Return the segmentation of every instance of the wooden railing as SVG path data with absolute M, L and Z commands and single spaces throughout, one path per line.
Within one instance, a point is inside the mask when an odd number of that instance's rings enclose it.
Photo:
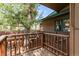
M 45 33 L 31 33 L 33 34 L 29 33 L 26 33 L 14 34 L 3 36 L 0 38 L 0 55 L 6 55 L 10 56 L 8 55 L 13 56 L 22 55 L 27 52 L 30 51 L 40 48 L 41 48 L 41 47 L 46 49 L 53 53 L 53 54 L 58 55 L 65 55 L 65 56 L 69 55 L 69 35 L 59 34 L 47 33 L 43 32 Z
M 56 55 L 62 55 L 66 56 L 69 55 L 69 35 L 56 34 L 48 33 L 44 33 L 43 46 L 43 47 L 51 52 Z
M 33 50 L 37 49 L 41 47 L 42 47 L 42 34 L 40 33 L 36 34 L 38 33 L 32 34 L 28 33 L 30 34 L 26 34 L 22 33 L 24 34 L 16 34 L 6 35 L 7 37 L 8 38 L 2 41 L 6 43 L 2 46 L 7 46 L 4 48 L 5 52 L 0 52 L 4 54 L 4 55 L 9 55 L 7 56 L 11 55 L 10 56 L 22 55 L 27 52 Z M 3 44 L 2 42 L 1 44 Z M 5 53 L 6 51 L 6 54 Z

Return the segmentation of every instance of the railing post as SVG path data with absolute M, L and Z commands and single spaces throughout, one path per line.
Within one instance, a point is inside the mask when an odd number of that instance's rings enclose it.
M 6 44 L 6 40 L 7 36 L 1 36 L 0 39 L 0 56 L 6 56 L 7 55 Z
M 5 54 L 5 47 L 3 43 L 1 41 L 0 46 L 0 56 L 4 56 Z

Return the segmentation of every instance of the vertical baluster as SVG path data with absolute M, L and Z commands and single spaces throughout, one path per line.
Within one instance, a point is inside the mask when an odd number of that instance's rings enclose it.
M 48 39 L 49 43 L 49 46 L 51 46 L 50 44 L 51 42 L 50 41 L 51 39 L 51 35 L 49 35 L 49 41 Z M 49 51 L 51 51 L 51 48 L 49 47 Z
M 33 49 L 35 46 L 35 40 L 33 40 Z
M 49 40 L 48 38 L 49 43 L 49 47 L 50 45 L 51 38 L 50 40 L 51 36 L 50 34 L 49 36 Z M 50 46 L 49 48 L 49 52 L 51 50 Z
M 41 42 L 42 43 L 41 40 L 42 40 L 42 36 L 43 36 L 42 33 L 37 32 L 38 36 L 37 39 L 40 39 L 38 40 L 39 43 L 39 40 L 40 40 L 40 46 L 42 46 Z M 42 36 L 41 35 L 42 35 Z M 39 44 L 38 44 L 39 45 Z
M 61 36 L 58 43 L 58 49 L 61 50 Z M 60 55 L 61 55 L 60 51 L 59 54 Z
M 37 40 L 35 40 L 35 48 L 37 44 Z
M 44 42 L 42 43 L 46 43 L 46 34 L 44 34 Z M 45 44 L 43 46 L 45 49 Z
M 49 35 L 47 33 L 47 45 L 49 45 Z
M 52 35 L 50 35 L 50 46 L 52 46 Z M 51 47 L 50 51 L 54 50 L 52 49 Z
M 30 48 L 30 34 L 28 34 L 28 51 Z
M 29 39 L 29 51 L 31 48 L 31 38 L 32 34 L 30 34 L 29 37 L 28 41 Z
M 22 50 L 24 53 L 24 35 L 22 35 Z
M 67 53 L 69 57 L 69 37 L 67 37 L 66 41 L 67 39 Z
M 21 45 L 21 41 L 20 43 L 21 39 L 20 38 L 18 44 L 20 45 L 18 46 L 19 50 L 19 56 L 21 53 L 21 48 L 20 50 Z
M 66 52 L 66 38 L 64 37 L 62 37 L 62 50 L 65 54 Z M 63 53 L 63 55 L 64 55 L 64 54 Z
M 50 38 L 51 38 L 50 42 L 51 40 L 51 44 L 49 45 L 53 46 L 53 40 L 52 36 L 53 38 L 52 34 Z M 51 50 L 53 53 L 53 48 Z
M 27 50 L 29 50 L 29 33 L 27 36 Z
M 15 46 L 15 57 L 16 55 L 16 46 L 17 48 L 16 36 L 14 36 L 14 40 Z
M 59 35 L 58 42 L 58 50 L 62 50 L 61 49 L 61 37 Z M 60 55 L 62 54 L 58 51 L 58 55 Z
M 34 36 L 36 39 L 32 40 L 32 47 L 33 49 L 36 44 L 35 43 L 37 39 L 38 38 L 36 36 L 38 35 L 35 36 Z
M 59 36 L 57 36 L 56 41 L 56 47 L 57 51 L 56 49 L 56 55 L 58 55 L 58 42 Z
M 19 44 L 18 42 L 19 46 L 19 53 L 21 56 L 22 50 L 22 38 L 20 34 L 18 41 L 19 39 Z
M 48 44 L 48 34 L 46 34 L 45 39 L 46 39 L 46 43 L 47 45 L 45 45 L 45 47 L 48 51 L 48 46 L 47 47 Z M 46 51 L 46 53 L 47 53 L 47 52 Z
M 61 37 L 61 50 L 62 52 L 63 44 L 63 37 Z M 61 54 L 62 56 L 62 53 Z
M 20 37 L 19 41 L 20 39 L 20 54 L 24 53 L 23 52 L 23 46 L 22 48 L 23 44 L 22 37 L 23 39 L 22 35 L 18 36 Z
M 15 50 L 14 44 L 15 46 L 14 38 L 11 42 L 11 46 L 12 56 L 15 51 L 14 48 Z
M 32 48 L 36 47 L 36 40 L 32 41 L 34 42 L 33 46 L 35 47 Z
M 49 42 L 50 47 L 51 45 L 51 35 L 49 35 L 49 39 L 50 37 Z M 49 48 L 50 52 L 52 48 Z
M 55 47 L 55 38 L 56 38 L 54 34 L 53 37 L 54 38 L 53 41 L 53 47 Z M 53 54 L 55 50 L 56 49 L 53 49 Z
M 37 47 L 37 40 L 35 40 L 35 47 Z
M 46 44 L 48 44 L 48 34 L 46 34 Z M 49 46 L 46 46 L 47 50 L 48 48 L 47 47 Z
M 69 44 L 68 37 L 66 37 L 65 41 L 66 39 L 66 46 L 65 49 L 68 56 L 69 54 L 69 50 L 68 52 L 69 48 L 69 46 L 68 48 Z
M 37 46 L 42 46 L 41 39 L 42 39 L 40 35 L 41 35 L 42 34 L 37 34 Z M 40 39 L 39 37 L 40 36 Z M 39 44 L 39 42 L 40 42 L 40 43 Z
M 33 48 L 33 42 L 35 39 L 37 43 L 37 34 L 33 34 L 32 38 L 33 36 L 33 39 L 31 41 L 31 48 Z M 37 44 L 36 42 L 36 46 L 37 48 Z
M 47 34 L 45 34 L 45 39 L 47 45 Z M 46 49 L 46 44 L 45 47 Z
M 34 39 L 34 46 L 37 47 L 37 35 L 37 33 L 35 37 L 36 39 Z
M 35 34 L 34 45 L 33 49 L 35 47 L 37 47 L 37 34 Z
M 45 44 L 44 43 L 46 43 L 46 34 L 44 32 L 44 38 L 43 46 L 45 49 Z
M 12 56 L 12 42 L 11 44 L 12 41 L 10 39 L 10 48 L 9 46 L 10 50 L 10 56 Z
M 47 45 L 47 38 L 48 40 L 47 36 L 48 38 L 47 33 L 45 37 L 46 41 L 46 43 Z M 47 47 L 45 44 L 46 49 Z
M 51 38 L 51 34 L 50 36 L 50 41 L 49 39 L 50 43 L 50 47 L 51 45 L 51 40 L 52 42 Z M 53 48 L 50 48 L 50 52 L 52 49 Z
M 48 49 L 50 52 L 50 46 L 49 48 L 50 44 L 50 40 L 49 42 L 50 38 L 50 35 L 48 35 L 48 46 L 49 44 Z
M 53 42 L 53 47 L 55 47 L 55 41 L 56 37 L 57 36 L 53 35 L 53 39 L 54 37 Z M 55 49 L 53 49 L 53 54 L 55 51 Z
M 32 41 L 34 38 L 34 34 L 32 34 L 31 36 L 30 45 L 31 50 L 32 48 Z
M 43 42 L 44 44 L 43 40 L 45 40 L 44 35 L 42 32 L 40 36 L 39 34 L 39 39 L 41 36 L 41 47 L 43 47 Z
M 58 36 L 56 36 L 55 43 L 55 49 L 56 47 L 55 52 L 56 56 L 57 54 L 57 49 L 56 51 L 57 47 L 57 40 Z
M 63 45 L 65 45 L 64 50 L 65 53 L 67 53 L 67 39 L 68 38 L 64 37 L 65 44 Z
M 41 35 L 43 34 L 38 34 L 37 39 L 38 43 L 37 41 L 38 46 L 41 46 L 42 48 L 42 36 Z M 40 38 L 39 39 L 39 37 L 40 37 Z M 39 44 L 39 42 L 40 42 L 40 43 Z
M 37 34 L 36 35 L 36 40 L 35 38 L 36 42 L 36 47 L 38 47 L 38 43 Z
M 31 50 L 32 48 L 32 40 L 34 39 L 34 35 L 33 33 L 31 38 L 30 45 Z
M 30 47 L 32 49 L 33 42 L 32 41 L 34 40 L 34 36 L 36 35 L 32 34 L 31 36 Z
M 42 48 L 42 36 L 41 35 L 43 34 L 38 34 L 37 40 L 38 42 L 37 41 L 38 46 L 41 46 Z M 39 39 L 39 37 L 40 37 L 40 38 Z
M 47 33 L 47 45 L 49 45 L 48 39 L 49 41 L 49 35 Z M 49 49 L 49 47 L 47 46 L 48 51 Z
M 57 40 L 57 49 L 59 50 L 59 44 L 58 45 L 60 38 L 58 35 Z M 58 51 L 57 50 L 57 55 L 59 55 L 59 51 Z
M 50 47 L 50 41 L 49 41 L 50 39 L 50 35 L 48 35 L 48 44 Z M 48 47 L 49 52 L 50 50 L 50 48 Z
M 32 34 L 31 46 L 31 48 L 34 48 L 34 46 L 37 47 L 37 34 Z
M 26 40 L 26 44 L 25 42 L 26 46 L 25 44 L 26 48 L 26 52 L 27 51 L 28 43 L 27 39 L 28 40 L 27 36 L 28 37 L 27 33 L 25 36 Z
M 7 47 L 7 37 L 5 40 L 5 56 L 7 56 L 7 50 L 8 52 Z

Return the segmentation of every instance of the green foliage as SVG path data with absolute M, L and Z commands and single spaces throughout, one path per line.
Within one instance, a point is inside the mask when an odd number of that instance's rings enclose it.
M 3 15 L 2 20 L 4 21 L 1 22 L 0 20 L 0 24 L 4 25 L 3 24 L 5 23 L 6 25 L 4 26 L 10 25 L 8 26 L 15 27 L 19 25 L 17 24 L 21 24 L 27 29 L 29 29 L 34 25 L 32 24 L 39 23 L 39 22 L 40 21 L 36 20 L 37 10 L 36 9 L 38 5 L 36 4 L 10 4 L 4 3 L 6 4 L 0 3 L 0 14 L 2 14 Z M 7 21 L 5 21 L 5 20 L 6 20 Z

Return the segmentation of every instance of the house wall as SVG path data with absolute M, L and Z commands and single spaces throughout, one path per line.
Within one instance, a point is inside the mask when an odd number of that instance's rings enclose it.
M 53 32 L 54 31 L 55 21 L 52 19 L 51 21 L 50 19 L 45 21 L 41 24 L 41 31 Z M 49 20 L 50 20 L 50 21 L 49 22 Z
M 47 21 L 47 19 L 43 21 L 43 23 L 41 25 L 41 31 L 43 31 L 54 32 L 55 28 L 56 24 L 55 26 L 56 21 L 54 20 L 61 20 L 65 17 L 64 16 L 68 17 L 70 15 L 67 14 L 65 15 L 59 16 L 52 19 L 48 19 Z M 66 7 L 61 10 L 60 11 L 60 12 L 64 12 L 64 11 L 68 10 L 69 6 Z
M 79 3 L 75 3 L 77 4 L 70 4 L 70 15 L 71 25 L 70 23 L 71 27 L 70 38 L 70 55 L 72 55 L 79 56 Z

